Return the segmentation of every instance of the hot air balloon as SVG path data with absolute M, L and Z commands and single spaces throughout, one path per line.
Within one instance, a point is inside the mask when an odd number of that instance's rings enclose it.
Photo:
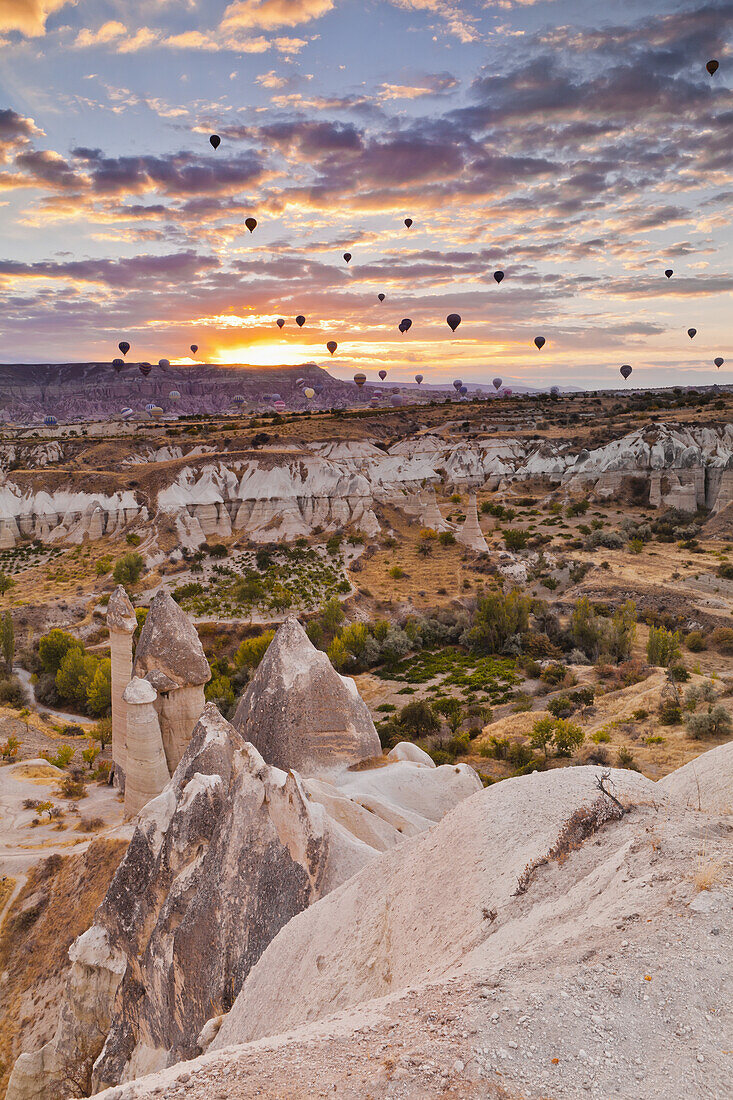
M 164 369 L 170 368 L 170 361 L 164 358 L 159 360 L 158 366 Z
M 455 379 L 453 382 L 453 386 L 457 393 L 458 392 L 459 392 L 461 387 L 463 383 L 461 379 Z
M 134 415 L 133 409 L 129 407 L 126 407 L 121 410 L 120 415 L 122 419 L 128 419 Z
M 286 404 L 283 400 L 279 399 L 274 401 L 273 406 L 275 410 L 278 414 L 284 412 L 286 408 Z
M 378 399 L 374 398 L 372 398 L 369 403 L 371 408 L 378 408 L 380 403 Z
M 232 403 L 237 405 L 241 405 L 246 402 L 246 398 L 242 395 L 235 395 L 232 399 Z
M 147 363 L 139 363 L 139 369 L 145 378 L 151 373 L 152 369 L 151 364 Z
M 348 265 L 352 258 L 352 253 L 347 252 L 343 254 L 343 258 Z
M 390 399 L 391 403 L 394 407 L 399 407 L 403 405 L 403 397 L 398 393 L 392 395 Z
M 304 315 L 299 315 L 295 318 L 297 326 L 302 328 L 305 323 L 306 323 L 306 319 Z
M 190 351 L 195 355 L 198 350 L 198 345 L 194 344 L 193 344 L 191 345 L 190 346 Z
M 706 68 L 708 72 L 712 77 L 719 67 L 719 62 L 714 59 L 710 59 L 706 64 Z
M 53 426 L 57 424 L 57 418 L 52 415 L 48 414 L 44 417 L 43 422 L 45 426 Z
M 550 391 L 551 395 L 556 396 L 560 395 L 560 387 L 556 385 L 552 385 L 554 386 L 551 386 Z
M 118 347 L 123 356 L 126 355 L 130 348 L 129 342 L 125 341 L 121 341 L 118 345 Z
M 124 360 L 120 359 L 121 358 L 117 358 L 113 360 L 112 364 L 116 372 L 120 372 L 124 367 Z
M 249 232 L 253 233 L 258 224 L 256 219 L 250 216 L 246 218 L 244 223 Z
M 304 391 L 304 395 L 308 400 L 312 399 L 315 395 L 315 390 L 310 387 L 305 387 Z
M 544 337 L 539 336 L 534 339 L 535 347 L 536 345 L 537 349 L 541 349 L 545 345 L 546 341 Z
M 181 396 L 180 392 L 177 390 L 172 390 L 169 394 L 169 400 L 176 401 L 180 400 Z
M 220 136 L 216 134 L 212 134 L 209 139 L 210 143 L 215 150 L 220 146 L 221 140 Z
M 405 218 L 404 221 L 405 226 L 409 229 L 412 225 L 414 221 L 410 218 Z
M 383 381 L 386 379 L 387 375 L 387 371 L 383 369 L 381 369 L 378 373 L 379 378 Z
M 303 377 L 296 379 L 295 384 L 296 388 L 300 388 L 304 386 L 306 381 Z
M 498 285 L 500 284 L 504 278 L 504 271 L 498 270 L 494 272 L 493 276 Z
M 313 388 L 316 394 L 316 395 L 320 395 L 323 391 L 324 388 L 321 382 L 314 383 Z
M 366 381 L 366 376 L 362 373 L 358 373 L 354 375 L 354 382 L 358 388 L 363 387 Z
M 620 373 L 626 381 L 632 373 L 632 367 L 629 365 L 623 365 L 620 369 Z
M 721 357 L 717 357 L 714 359 L 714 363 L 716 367 L 716 368 L 721 369 L 720 368 L 724 363 L 724 359 Z
M 326 346 L 332 357 L 338 346 L 337 342 L 332 340 L 327 342 Z
M 285 320 L 282 318 L 278 318 L 276 322 L 277 325 L 279 329 L 283 328 L 285 324 Z
M 425 377 L 421 374 L 416 374 L 415 376 L 415 380 L 418 385 L 418 386 L 423 382 L 424 378 Z
M 149 413 L 153 412 L 152 411 L 156 406 L 154 402 L 150 402 L 145 405 L 145 410 Z
M 384 301 L 386 297 L 384 293 L 379 293 L 377 296 L 379 301 L 382 302 Z
M 514 391 L 510 388 L 505 388 L 504 391 L 504 396 L 507 397 L 511 397 L 513 392 Z
M 459 392 L 462 396 L 466 396 L 468 392 L 467 386 L 463 385 L 460 388 Z
M 452 332 L 455 332 L 457 328 L 461 323 L 461 316 L 455 313 L 447 315 L 446 321 Z
M 502 384 L 502 379 L 499 377 L 495 377 L 492 383 L 497 391 L 499 390 Z
M 164 410 L 159 406 L 154 406 L 150 411 L 150 415 L 153 419 L 157 420 L 161 419 L 164 414 Z
M 410 329 L 412 325 L 412 320 L 409 318 L 403 318 L 399 326 L 400 331 L 404 333 Z
M 693 339 L 697 332 L 698 331 L 694 328 L 688 328 L 687 333 L 690 339 Z
M 665 273 L 664 271 L 665 276 L 669 279 L 672 277 L 673 273 L 673 269 L 665 269 Z

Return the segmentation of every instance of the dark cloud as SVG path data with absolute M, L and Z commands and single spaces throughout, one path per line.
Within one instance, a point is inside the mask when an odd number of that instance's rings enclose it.
M 103 284 L 116 289 L 136 287 L 140 282 L 166 287 L 184 280 L 188 281 L 219 267 L 219 260 L 212 256 L 200 256 L 191 251 L 168 255 L 145 255 L 115 260 L 106 259 L 69 261 L 63 262 L 43 261 L 24 263 L 8 260 L 0 261 L 0 279 L 4 276 L 13 278 L 28 277 L 68 280 Z
M 100 150 L 81 147 L 72 150 L 72 154 L 84 167 L 89 177 L 91 190 L 98 195 L 133 194 L 155 188 L 169 195 L 211 194 L 226 193 L 254 185 L 262 179 L 263 167 L 260 157 L 254 153 L 246 152 L 226 159 L 204 160 L 189 153 L 183 152 L 168 156 L 106 157 Z

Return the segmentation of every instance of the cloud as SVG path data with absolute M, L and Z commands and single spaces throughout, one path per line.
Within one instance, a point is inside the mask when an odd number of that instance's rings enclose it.
M 256 83 L 267 89 L 280 89 L 289 85 L 290 79 L 276 73 L 274 69 L 269 71 L 254 78 Z
M 77 48 L 90 48 L 101 45 L 106 45 L 127 34 L 127 29 L 124 24 L 116 21 L 107 21 L 95 31 L 85 28 L 80 31 L 73 44 Z
M 190 279 L 219 267 L 219 260 L 213 256 L 199 256 L 193 250 L 163 256 L 145 255 L 115 260 L 107 259 L 58 262 L 44 261 L 25 263 L 10 261 L 0 261 L 0 278 L 13 279 L 23 278 L 65 280 L 103 284 L 116 289 L 135 287 L 140 281 L 162 285 L 177 284 L 183 279 Z
M 380 84 L 379 98 L 383 100 L 415 99 L 427 96 L 441 95 L 458 88 L 459 82 L 452 74 L 443 73 L 429 76 L 416 83 L 407 85 L 384 83 Z
M 49 16 L 69 3 L 75 3 L 77 0 L 2 0 L 0 7 L 0 31 L 19 31 L 26 36 L 35 37 L 44 35 L 46 30 L 46 22 Z
M 322 17 L 334 8 L 334 0 L 237 0 L 226 8 L 221 24 L 221 31 L 233 31 L 241 29 L 260 29 L 267 30 L 282 27 L 292 27 Z

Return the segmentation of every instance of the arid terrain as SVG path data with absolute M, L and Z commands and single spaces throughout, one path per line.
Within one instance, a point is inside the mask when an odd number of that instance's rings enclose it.
M 725 1097 L 731 1076 L 733 845 L 733 394 L 724 389 L 467 398 L 405 391 L 402 406 L 335 382 L 328 409 L 296 399 L 282 415 L 253 399 L 227 413 L 190 393 L 171 420 L 70 419 L 65 396 L 55 425 L 35 428 L 32 386 L 0 433 L 0 877 L 1 1082 L 11 1100 L 90 1095 L 113 1085 L 111 1096 L 292 1097 Z M 280 371 L 267 386 L 297 397 L 299 372 Z M 102 387 L 93 396 L 101 408 L 123 396 Z M 127 760 L 116 745 L 126 713 Z

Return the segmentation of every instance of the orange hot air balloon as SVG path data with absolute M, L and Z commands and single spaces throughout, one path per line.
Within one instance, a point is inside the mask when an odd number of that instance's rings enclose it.
M 337 349 L 338 345 L 336 341 L 331 340 L 327 342 L 326 346 L 328 350 L 332 356 Z

